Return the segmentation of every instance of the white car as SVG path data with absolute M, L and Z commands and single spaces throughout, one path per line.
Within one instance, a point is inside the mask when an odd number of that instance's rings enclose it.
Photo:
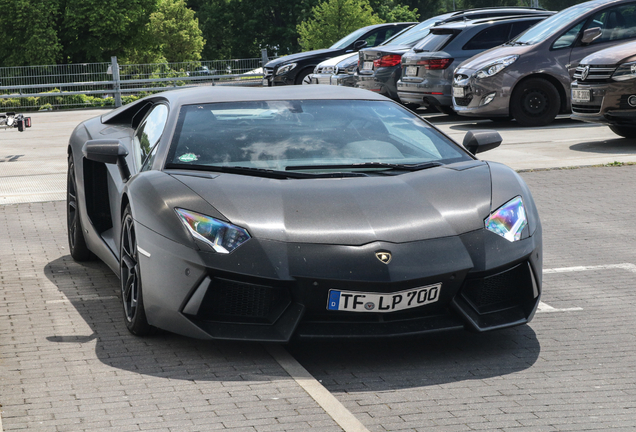
M 309 75 L 309 84 L 336 84 L 336 82 L 332 82 L 332 75 L 336 75 L 338 73 L 337 66 L 341 61 L 356 57 L 358 53 L 349 53 L 323 61 L 315 67 L 313 73 Z

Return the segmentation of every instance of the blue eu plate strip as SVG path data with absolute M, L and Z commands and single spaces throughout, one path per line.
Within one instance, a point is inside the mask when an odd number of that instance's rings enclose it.
M 340 295 L 341 293 L 340 291 L 330 290 L 328 306 L 328 310 L 338 310 L 339 308 Z

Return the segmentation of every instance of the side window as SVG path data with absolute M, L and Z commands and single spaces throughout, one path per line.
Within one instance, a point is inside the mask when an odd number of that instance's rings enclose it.
M 485 50 L 503 44 L 509 40 L 510 24 L 500 24 L 498 25 L 490 26 L 480 32 L 464 45 L 463 50 Z
M 381 29 L 374 33 L 373 33 L 366 38 L 365 39 L 367 43 L 367 47 L 374 47 L 378 45 L 386 40 L 386 34 L 387 30 L 385 29 Z
M 509 36 L 509 40 L 514 38 L 526 30 L 540 21 L 541 20 L 523 20 L 525 21 L 521 21 L 512 23 L 512 26 L 511 31 Z
M 163 132 L 167 120 L 168 110 L 167 106 L 163 104 L 156 104 L 152 109 L 137 129 L 133 140 L 135 161 L 137 167 L 141 167 L 150 153 L 154 148 L 158 142 Z
M 636 3 L 612 7 L 601 11 L 594 15 L 592 20 L 586 25 L 585 29 L 597 27 L 601 28 L 602 32 L 601 36 L 591 43 L 595 44 L 610 41 L 617 41 L 636 37 Z
M 583 20 L 573 26 L 557 39 L 555 41 L 552 46 L 552 49 L 558 49 L 571 47 L 575 42 L 586 20 Z

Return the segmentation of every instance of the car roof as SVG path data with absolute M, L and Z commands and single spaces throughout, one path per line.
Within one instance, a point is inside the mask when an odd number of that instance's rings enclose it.
M 471 20 L 455 22 L 451 22 L 432 27 L 431 32 L 434 33 L 444 29 L 463 29 L 472 26 L 476 26 L 498 22 L 513 21 L 518 21 L 528 19 L 546 18 L 556 13 L 549 11 L 545 11 L 540 14 L 521 15 L 501 16 L 485 18 L 480 18 L 476 20 Z
M 116 109 L 102 116 L 102 123 L 116 123 L 122 119 L 130 117 L 129 109 L 136 110 L 148 101 L 167 101 L 173 108 L 183 105 L 236 102 L 284 100 L 367 100 L 390 101 L 387 97 L 362 89 L 339 86 L 314 85 L 312 86 L 249 87 L 227 86 L 206 86 L 172 90 L 149 96 L 130 104 Z

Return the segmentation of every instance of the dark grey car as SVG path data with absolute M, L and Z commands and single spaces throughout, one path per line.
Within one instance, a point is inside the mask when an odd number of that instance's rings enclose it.
M 452 97 L 451 92 L 454 68 L 467 59 L 486 50 L 505 43 L 535 24 L 555 13 L 547 12 L 541 15 L 501 17 L 447 24 L 431 28 L 431 33 L 409 51 L 402 56 L 402 76 L 396 86 L 401 103 L 416 105 L 433 106 L 444 112 L 452 112 Z
M 607 124 L 614 133 L 627 138 L 636 138 L 636 40 L 602 50 L 584 58 L 575 72 L 571 90 L 572 100 L 572 118 L 577 120 Z
M 504 165 L 478 160 L 473 154 L 499 146 L 501 138 L 496 131 L 468 132 L 462 147 L 409 110 L 384 97 L 354 88 L 312 85 L 270 88 L 206 87 L 160 92 L 78 125 L 70 138 L 68 150 L 68 236 L 71 256 L 78 261 L 99 257 L 120 277 L 124 327 L 136 335 L 150 334 L 155 327 L 200 339 L 232 339 L 286 342 L 292 337 L 395 337 L 453 329 L 488 331 L 530 322 L 540 300 L 542 275 L 541 223 L 531 193 L 519 174 Z
M 515 118 L 521 126 L 539 126 L 551 123 L 559 113 L 570 113 L 570 81 L 581 59 L 592 53 L 628 40 L 636 38 L 636 0 L 595 0 L 576 5 L 562 11 L 536 25 L 505 45 L 483 52 L 459 65 L 454 75 L 453 92 L 454 110 L 461 115 L 501 119 Z

